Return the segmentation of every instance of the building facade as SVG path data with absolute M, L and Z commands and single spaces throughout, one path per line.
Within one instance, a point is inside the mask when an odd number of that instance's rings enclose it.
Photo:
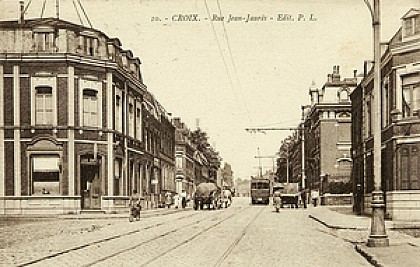
M 318 190 L 321 194 L 328 193 L 339 194 L 351 192 L 351 168 L 352 164 L 351 153 L 351 109 L 350 94 L 357 85 L 356 72 L 353 77 L 341 79 L 339 70 L 339 66 L 333 66 L 333 74 L 329 74 L 326 82 L 321 88 L 317 88 L 314 84 L 310 87 L 309 92 L 311 99 L 311 105 L 304 107 L 304 142 L 306 186 L 312 190 Z
M 381 101 L 382 165 L 381 188 L 385 192 L 386 216 L 395 220 L 420 220 L 420 83 L 420 10 L 412 9 L 402 17 L 402 27 L 389 42 L 381 58 Z M 355 208 L 361 213 L 370 213 L 371 193 L 374 187 L 373 170 L 373 132 L 372 123 L 374 119 L 372 111 L 373 99 L 372 95 L 373 83 L 373 70 L 370 70 L 352 95 L 353 115 L 360 120 L 354 120 L 352 131 L 354 143 L 352 151 L 354 160 L 353 170 L 354 190 L 358 196 Z
M 8 214 L 53 213 L 76 213 L 89 209 L 113 212 L 126 209 L 128 197 L 134 188 L 155 204 L 164 190 L 174 191 L 175 166 L 174 153 L 175 137 L 174 128 L 164 110 L 144 85 L 140 69 L 140 60 L 132 55 L 131 51 L 122 49 L 120 41 L 115 38 L 110 38 L 100 31 L 52 18 L 0 22 L 0 213 Z
M 195 191 L 197 185 L 204 182 L 210 182 L 209 175 L 209 162 L 205 155 L 200 151 L 197 148 L 193 141 L 192 133 L 185 123 L 182 122 L 180 118 L 174 118 L 173 123 L 176 129 L 175 134 L 175 150 L 176 172 L 176 193 L 181 194 L 183 189 L 191 197 Z

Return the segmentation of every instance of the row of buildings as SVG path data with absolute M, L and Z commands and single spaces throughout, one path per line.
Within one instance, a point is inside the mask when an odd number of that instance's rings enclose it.
M 324 193 L 354 193 L 354 211 L 360 214 L 371 212 L 371 193 L 374 187 L 373 172 L 373 124 L 374 116 L 372 110 L 373 70 L 369 63 L 365 63 L 364 73 L 341 80 L 338 66 L 334 67 L 325 84 L 320 88 L 313 86 L 309 89 L 312 104 L 302 107 L 302 122 L 293 136 L 284 142 L 281 151 L 289 151 L 291 179 L 301 183 L 304 187 Z M 402 26 L 382 48 L 381 66 L 381 102 L 382 188 L 386 205 L 386 216 L 393 220 L 420 220 L 420 51 L 420 9 L 411 9 L 401 18 Z M 279 159 L 279 174 L 284 175 L 284 159 Z
M 219 182 L 221 186 L 226 179 L 231 186 L 232 172 L 229 166 L 224 169 L 225 180 L 221 169 L 211 171 L 211 165 L 205 154 L 192 143 L 190 131 L 179 119 L 173 119 L 144 84 L 140 67 L 142 62 L 128 50 L 124 50 L 119 39 L 108 37 L 101 31 L 54 18 L 45 18 L 25 20 L 23 15 L 18 21 L 0 21 L 0 214 L 73 213 L 89 210 L 112 212 L 126 209 L 129 194 L 135 189 L 145 198 L 148 205 L 158 206 L 166 192 L 173 194 L 185 191 L 191 195 L 196 184 L 205 181 Z

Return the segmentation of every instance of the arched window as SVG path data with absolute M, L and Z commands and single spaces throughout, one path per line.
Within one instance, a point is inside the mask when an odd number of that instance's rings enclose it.
M 339 91 L 339 101 L 342 102 L 348 102 L 349 100 L 349 93 L 347 89 L 343 89 Z

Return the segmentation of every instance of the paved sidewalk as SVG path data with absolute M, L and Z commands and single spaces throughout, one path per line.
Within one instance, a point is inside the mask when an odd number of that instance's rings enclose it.
M 355 244 L 355 249 L 371 263 L 375 266 L 420 266 L 420 238 L 415 238 L 409 235 L 402 233 L 398 230 L 409 228 L 420 228 L 420 222 L 412 222 L 408 223 L 400 222 L 386 221 L 385 224 L 390 243 L 390 247 L 379 248 L 367 246 L 367 240 L 369 236 L 371 219 L 370 217 L 345 214 L 333 211 L 334 207 L 322 206 L 308 208 L 309 217 L 332 229 L 334 235 Z

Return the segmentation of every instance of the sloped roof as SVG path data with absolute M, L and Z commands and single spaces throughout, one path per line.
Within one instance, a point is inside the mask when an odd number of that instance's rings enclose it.
M 401 19 L 405 19 L 416 16 L 420 14 L 420 9 L 411 8 Z

